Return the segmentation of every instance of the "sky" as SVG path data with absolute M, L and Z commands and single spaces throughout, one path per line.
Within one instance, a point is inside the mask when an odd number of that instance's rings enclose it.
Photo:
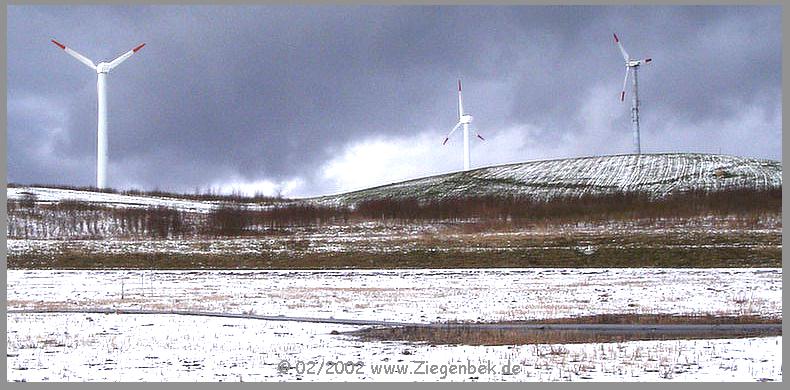
M 259 194 L 299 197 L 337 193 L 463 169 L 462 132 L 456 132 L 445 146 L 441 142 L 457 121 L 457 79 L 462 78 L 465 110 L 474 116 L 473 126 L 486 140 L 470 139 L 472 167 L 546 159 L 631 153 L 630 86 L 624 103 L 619 100 L 626 68 L 612 36 L 615 31 L 632 57 L 654 59 L 639 70 L 640 121 L 643 153 L 684 152 L 716 153 L 781 160 L 781 10 L 778 6 L 708 7 L 418 6 L 7 6 L 7 108 L 8 182 L 31 184 L 96 185 L 96 73 L 49 42 L 54 38 L 95 61 L 108 61 L 144 42 L 146 46 L 108 74 L 109 187 L 128 189 Z

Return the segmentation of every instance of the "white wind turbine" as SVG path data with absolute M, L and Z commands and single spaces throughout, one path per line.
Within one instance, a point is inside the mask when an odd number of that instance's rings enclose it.
M 633 89 L 632 95 L 632 107 L 631 112 L 633 132 L 633 141 L 636 154 L 641 154 L 641 148 L 639 122 L 639 110 L 638 87 L 638 81 L 637 72 L 640 66 L 651 62 L 652 58 L 638 59 L 631 59 L 627 52 L 625 50 L 616 34 L 613 34 L 615 42 L 622 54 L 625 62 L 626 70 L 621 96 L 621 101 L 624 101 L 626 88 L 629 72 L 633 71 L 633 81 L 632 85 Z
M 106 76 L 109 72 L 142 48 L 146 43 L 141 44 L 108 63 L 102 62 L 95 64 L 91 60 L 70 48 L 53 39 L 51 41 L 67 53 L 97 72 L 97 77 L 98 110 L 97 147 L 97 188 L 106 188 L 107 156 L 108 145 L 107 130 Z
M 451 131 L 447 135 L 443 143 L 444 146 L 448 141 L 451 135 L 457 130 L 459 126 L 463 125 L 464 157 L 464 170 L 466 171 L 470 169 L 470 156 L 469 133 L 469 126 L 473 119 L 472 115 L 464 113 L 463 106 L 461 82 L 459 78 L 458 82 L 459 116 L 459 121 Z M 476 136 L 481 140 L 485 140 L 479 133 L 475 132 Z

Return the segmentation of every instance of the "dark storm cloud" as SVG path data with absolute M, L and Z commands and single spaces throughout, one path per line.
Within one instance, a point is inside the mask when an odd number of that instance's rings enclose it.
M 48 43 L 54 37 L 94 60 L 110 60 L 143 41 L 148 46 L 108 75 L 110 185 L 183 190 L 206 186 L 232 176 L 248 181 L 304 178 L 310 186 L 321 166 L 347 145 L 373 135 L 408 136 L 439 128 L 438 140 L 455 121 L 454 78 L 463 76 L 479 127 L 491 134 L 499 129 L 526 124 L 537 128 L 537 142 L 552 146 L 569 135 L 589 130 L 589 123 L 580 113 L 598 87 L 611 93 L 602 104 L 619 110 L 615 123 L 628 135 L 628 108 L 617 100 L 625 69 L 610 34 L 616 30 L 632 56 L 652 56 L 655 62 L 640 72 L 640 96 L 644 104 L 643 121 L 646 137 L 657 139 L 671 131 L 665 123 L 683 127 L 687 137 L 677 141 L 662 139 L 660 148 L 687 151 L 709 142 L 705 129 L 720 122 L 735 121 L 753 107 L 770 116 L 781 115 L 781 23 L 779 7 L 322 7 L 8 6 L 8 170 L 10 182 L 94 184 L 96 111 L 95 73 Z M 723 148 L 743 155 L 781 159 L 780 128 L 766 128 L 759 144 L 748 148 L 718 140 Z M 615 154 L 629 151 L 607 148 L 608 139 L 590 149 Z M 306 191 L 319 194 L 323 189 L 314 186 Z

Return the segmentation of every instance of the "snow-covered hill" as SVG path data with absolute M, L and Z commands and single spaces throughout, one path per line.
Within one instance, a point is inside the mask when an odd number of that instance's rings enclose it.
M 743 188 L 759 189 L 782 188 L 782 165 L 777 161 L 708 154 L 676 153 L 672 154 L 621 155 L 536 161 L 480 168 L 466 172 L 459 172 L 416 179 L 343 194 L 313 198 L 313 202 L 326 205 L 339 204 L 351 205 L 364 200 L 387 198 L 417 198 L 423 200 L 473 196 L 506 195 L 528 196 L 537 199 L 547 200 L 560 196 L 571 196 L 603 194 L 621 192 L 647 192 L 657 197 L 692 190 L 710 190 L 714 191 Z
M 161 206 L 180 211 L 189 212 L 207 212 L 223 202 L 194 200 L 169 197 L 161 197 L 142 195 L 130 195 L 84 190 L 78 190 L 54 188 L 21 186 L 7 189 L 8 200 L 20 200 L 26 197 L 30 197 L 38 203 L 56 203 L 66 200 L 119 208 L 145 208 Z M 268 206 L 257 203 L 249 203 L 247 208 L 258 209 Z

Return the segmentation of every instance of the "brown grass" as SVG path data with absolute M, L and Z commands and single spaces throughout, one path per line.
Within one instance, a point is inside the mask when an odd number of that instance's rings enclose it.
M 464 327 L 441 328 L 433 327 L 399 327 L 397 328 L 372 328 L 350 333 L 364 341 L 402 341 L 434 345 L 464 345 L 481 346 L 548 344 L 613 343 L 632 341 L 660 340 L 696 339 L 765 337 L 781 335 L 781 330 L 719 331 L 678 333 L 674 332 L 670 334 L 653 331 L 639 331 L 612 333 L 602 333 L 590 331 L 570 330 L 534 330 L 512 329 L 487 329 Z
M 485 345 L 489 346 L 502 345 L 604 343 L 614 343 L 643 340 L 692 339 L 761 337 L 781 335 L 781 328 L 740 330 L 712 329 L 701 331 L 670 332 L 658 330 L 613 331 L 583 330 L 531 329 L 509 327 L 498 328 L 494 325 L 533 324 L 651 324 L 676 324 L 781 324 L 781 318 L 767 318 L 756 316 L 715 316 L 711 315 L 695 316 L 684 315 L 680 316 L 657 314 L 607 314 L 601 315 L 517 322 L 513 321 L 491 324 L 482 327 L 475 324 L 449 324 L 445 326 L 413 326 L 368 328 L 348 333 L 365 341 L 403 341 L 436 345 Z
M 602 314 L 583 316 L 560 318 L 545 320 L 532 320 L 501 322 L 509 324 L 629 324 L 652 325 L 693 324 L 782 324 L 781 318 L 767 317 L 756 315 L 719 315 L 706 313 L 697 315 L 691 314 L 678 315 L 670 314 L 619 313 L 617 314 Z

